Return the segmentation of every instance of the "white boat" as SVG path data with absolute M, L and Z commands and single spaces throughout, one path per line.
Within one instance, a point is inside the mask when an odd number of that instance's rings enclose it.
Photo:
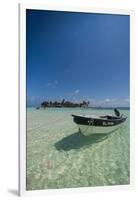
M 110 115 L 99 116 L 91 115 L 82 115 L 84 114 L 77 115 L 73 114 L 74 122 L 78 125 L 79 129 L 79 133 L 80 131 L 83 135 L 87 136 L 92 134 L 96 134 L 109 133 L 116 130 L 117 129 L 121 126 L 122 126 L 122 123 L 128 118 L 120 115 L 119 111 L 116 109 L 114 109 L 116 116 Z

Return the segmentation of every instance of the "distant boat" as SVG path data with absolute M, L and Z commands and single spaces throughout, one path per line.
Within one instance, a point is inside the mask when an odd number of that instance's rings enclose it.
M 91 115 L 84 115 L 82 114 L 78 115 L 72 114 L 74 121 L 79 127 L 79 130 L 83 135 L 88 136 L 86 135 L 96 134 L 109 133 L 115 130 L 121 126 L 122 124 L 128 118 L 121 115 L 120 117 L 120 112 L 116 109 L 114 109 L 115 115 L 116 116 L 110 115 L 99 116 Z
M 37 110 L 41 108 L 40 107 L 36 107 Z

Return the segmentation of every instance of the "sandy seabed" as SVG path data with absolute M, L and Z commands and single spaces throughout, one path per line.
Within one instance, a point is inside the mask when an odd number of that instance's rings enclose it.
M 129 184 L 130 179 L 129 168 L 129 147 L 130 149 L 129 140 L 130 131 L 129 128 L 129 110 L 122 110 L 121 112 L 128 116 L 127 120 L 121 128 L 109 135 L 93 135 L 86 137 L 79 133 L 77 125 L 73 121 L 71 114 L 76 113 L 101 114 L 112 113 L 112 110 L 103 110 L 81 109 L 76 108 L 72 109 L 66 108 L 50 108 L 37 110 L 34 108 L 27 108 L 27 169 L 26 186 L 27 190 L 51 189 L 62 188 L 85 187 L 96 186 L 119 185 Z

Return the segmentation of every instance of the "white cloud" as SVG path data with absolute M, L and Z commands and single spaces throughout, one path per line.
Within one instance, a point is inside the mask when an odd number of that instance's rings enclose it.
M 32 101 L 34 101 L 39 100 L 39 96 L 31 96 L 29 100 Z
M 79 92 L 79 89 L 75 90 L 74 93 L 75 95 L 79 94 L 80 90 Z
M 96 106 L 111 107 L 128 107 L 129 105 L 129 100 L 128 98 L 122 99 L 113 98 L 99 99 L 87 98 L 87 99 L 90 103 L 91 106 Z
M 52 85 L 49 81 L 47 84 L 47 86 L 51 86 Z
M 58 82 L 56 79 L 54 82 L 57 86 Z
M 126 98 L 127 99 L 123 99 L 125 100 L 123 101 L 130 102 L 130 99 Z
M 104 102 L 110 102 L 112 100 L 108 98 L 104 100 L 106 101 Z
M 103 100 L 102 104 L 106 106 L 119 106 L 122 107 L 120 106 L 124 107 L 127 106 L 125 107 L 129 106 L 129 99 L 119 99 L 115 98 L 117 99 L 107 99 Z
M 56 80 L 52 81 L 54 82 L 49 82 L 48 81 L 47 86 L 52 88 L 56 88 L 58 84 L 58 81 Z
M 35 96 L 27 96 L 27 105 L 30 106 L 30 105 L 33 106 L 41 104 L 40 103 L 43 99 L 43 97 L 37 96 L 33 95 Z

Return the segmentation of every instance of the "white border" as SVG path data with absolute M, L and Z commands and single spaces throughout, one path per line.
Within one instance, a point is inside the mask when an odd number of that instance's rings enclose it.
M 109 9 L 93 8 L 90 6 L 84 4 L 82 5 L 69 5 L 54 3 L 54 5 L 51 3 L 43 5 L 33 4 L 20 4 L 19 7 L 19 64 L 19 118 L 20 116 L 19 125 L 19 196 L 26 195 L 30 195 L 53 194 L 58 194 L 59 192 L 63 194 L 71 193 L 80 193 L 96 191 L 97 192 L 106 191 L 110 191 L 127 190 L 134 189 L 134 129 L 134 79 L 135 75 L 134 60 L 134 39 L 133 41 L 134 35 L 134 11 L 130 10 L 116 9 Z M 26 191 L 26 9 L 34 9 L 62 11 L 68 11 L 96 13 L 116 14 L 129 15 L 130 17 L 130 100 L 130 104 L 131 108 L 130 113 L 131 118 L 130 123 L 130 128 L 131 132 L 130 137 L 130 170 L 131 174 L 130 179 L 130 185 L 113 186 L 95 187 L 82 188 L 60 189 L 48 189 L 44 190 Z
M 26 10 L 24 6 L 19 5 L 19 32 L 20 36 L 19 41 L 19 66 L 20 64 L 19 71 L 19 119 L 20 117 L 19 122 L 19 194 L 20 196 L 23 195 L 26 190 L 26 14 Z

